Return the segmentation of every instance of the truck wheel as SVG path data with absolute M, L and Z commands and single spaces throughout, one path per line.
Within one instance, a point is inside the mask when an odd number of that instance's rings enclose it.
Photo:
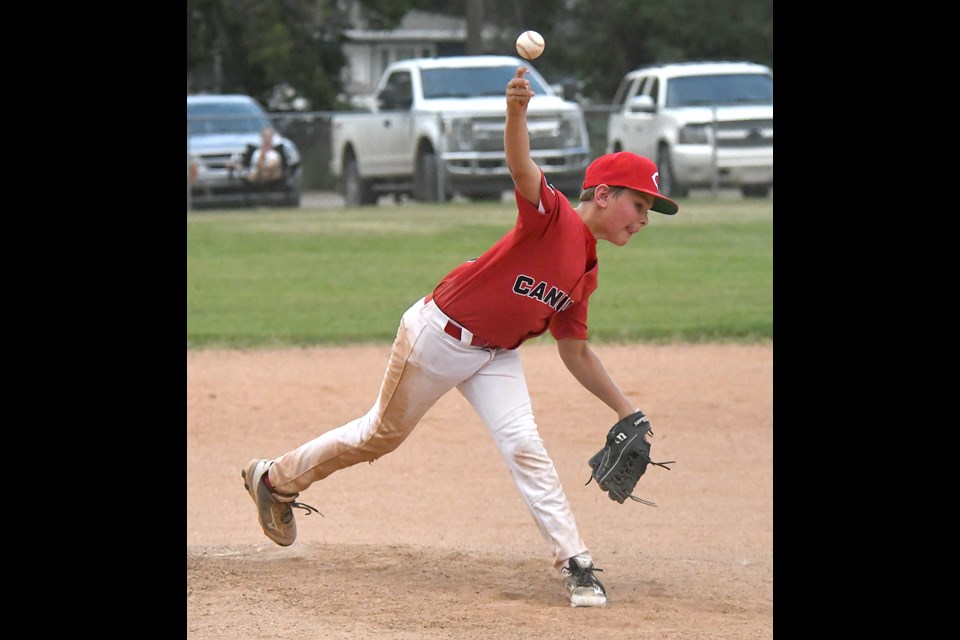
M 351 155 L 345 160 L 343 172 L 343 194 L 346 206 L 353 207 L 374 204 L 377 202 L 377 197 L 373 192 L 369 184 L 360 177 L 359 172 L 355 158 Z
M 414 195 L 415 199 L 421 202 L 438 202 L 437 188 L 438 184 L 438 169 L 436 159 L 436 153 L 431 149 L 427 149 L 420 152 L 417 157 L 416 166 L 416 173 L 414 177 Z
M 741 188 L 742 195 L 746 198 L 764 198 L 768 196 L 769 190 L 768 186 L 764 185 L 748 185 Z
M 681 185 L 677 179 L 673 169 L 670 151 L 668 145 L 660 145 L 658 153 L 657 164 L 659 171 L 659 188 L 660 192 L 670 198 L 688 197 L 688 189 Z

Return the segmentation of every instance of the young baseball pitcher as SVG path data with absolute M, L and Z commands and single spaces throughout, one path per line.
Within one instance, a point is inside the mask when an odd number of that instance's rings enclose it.
M 623 419 L 638 411 L 610 376 L 588 342 L 588 302 L 597 285 L 597 240 L 604 240 L 621 247 L 649 223 L 649 211 L 677 214 L 677 203 L 659 194 L 657 167 L 650 160 L 625 151 L 601 156 L 587 168 L 577 209 L 551 187 L 531 157 L 526 115 L 532 93 L 522 65 L 506 87 L 505 155 L 514 183 L 518 213 L 515 226 L 481 256 L 463 263 L 447 274 L 430 294 L 416 301 L 402 316 L 378 396 L 368 412 L 272 460 L 254 458 L 242 471 L 243 482 L 256 506 L 263 533 L 280 546 L 291 545 L 298 536 L 292 506 L 311 512 L 317 509 L 296 501 L 300 493 L 342 468 L 378 459 L 398 448 L 430 408 L 445 394 L 455 387 L 473 407 L 494 440 L 570 594 L 572 607 L 606 606 L 607 592 L 596 576 L 592 555 L 581 537 L 556 470 L 538 431 L 517 347 L 549 330 L 555 339 L 562 362 L 579 383 Z

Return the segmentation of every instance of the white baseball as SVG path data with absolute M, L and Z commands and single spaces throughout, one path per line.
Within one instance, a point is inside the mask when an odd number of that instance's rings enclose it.
M 516 48 L 519 54 L 524 58 L 530 60 L 537 58 L 542 54 L 545 46 L 545 42 L 543 38 L 537 31 L 527 30 L 518 37 L 516 43 Z

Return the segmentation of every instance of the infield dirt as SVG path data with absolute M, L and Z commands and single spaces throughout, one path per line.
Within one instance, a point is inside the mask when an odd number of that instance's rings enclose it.
M 521 353 L 540 430 L 608 592 L 608 605 L 601 609 L 572 609 L 561 581 L 493 443 L 469 405 L 455 390 L 440 400 L 400 448 L 377 461 L 342 470 L 301 493 L 300 500 L 318 508 L 323 516 L 296 511 L 300 538 L 289 548 L 278 547 L 262 534 L 239 471 L 252 457 L 275 457 L 365 412 L 376 397 L 390 345 L 280 350 L 187 350 L 187 637 L 196 640 L 249 638 L 423 640 L 547 639 L 551 640 L 773 638 L 773 345 L 594 345 L 612 375 L 652 419 L 654 460 L 677 460 L 670 471 L 651 466 L 634 493 L 659 505 L 616 504 L 591 483 L 586 461 L 600 446 L 616 415 L 582 389 L 563 367 L 551 340 L 522 346 Z

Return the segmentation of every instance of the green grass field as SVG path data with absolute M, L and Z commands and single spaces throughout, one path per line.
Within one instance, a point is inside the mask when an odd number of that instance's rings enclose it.
M 497 203 L 410 204 L 353 209 L 319 208 L 204 211 L 187 213 L 187 336 L 189 348 L 214 347 L 251 348 L 393 341 L 400 316 L 415 299 L 430 292 L 443 275 L 458 264 L 483 252 L 512 226 L 516 216 L 515 204 L 508 201 Z M 590 333 L 594 342 L 759 342 L 773 339 L 773 199 L 718 199 L 693 197 L 681 200 L 678 216 L 651 215 L 651 224 L 623 248 L 599 241 L 600 286 L 591 298 Z

